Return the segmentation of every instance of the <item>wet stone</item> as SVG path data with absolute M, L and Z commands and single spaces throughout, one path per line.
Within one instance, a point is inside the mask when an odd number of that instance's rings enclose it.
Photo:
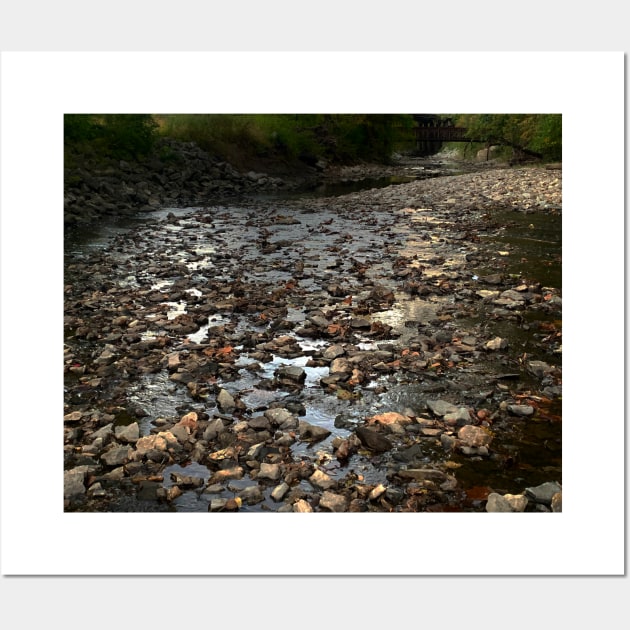
M 316 488 L 325 490 L 330 488 L 335 485 L 335 481 L 327 474 L 320 470 L 316 470 L 309 478 L 309 482 Z
M 487 503 L 485 508 L 487 512 L 513 512 L 512 507 L 507 499 L 501 495 L 497 493 L 492 493 L 488 495 Z
M 468 425 L 461 428 L 458 432 L 457 436 L 463 445 L 471 447 L 487 447 L 493 442 L 493 437 L 490 431 L 483 427 Z
M 538 503 L 541 503 L 545 505 L 550 505 L 555 494 L 563 492 L 561 485 L 556 482 L 547 482 L 535 487 L 529 487 L 525 489 L 525 495 L 529 497 Z
M 344 348 L 340 345 L 332 345 L 325 350 L 322 354 L 323 358 L 328 360 L 332 360 L 337 358 L 345 354 Z
M 282 383 L 303 384 L 306 378 L 306 372 L 302 368 L 294 366 L 284 366 L 277 369 L 275 375 L 277 380 Z
M 86 475 L 86 467 L 81 466 L 75 469 L 64 471 L 64 498 L 68 498 L 73 496 L 85 494 L 86 490 L 84 483 Z
M 347 511 L 348 505 L 347 499 L 343 496 L 329 491 L 324 491 L 321 497 L 319 504 L 320 508 L 333 512 L 343 512 Z
M 132 449 L 126 446 L 117 446 L 102 455 L 101 460 L 109 466 L 119 466 L 128 462 L 132 452 Z
M 551 506 L 552 512 L 562 512 L 562 492 L 556 492 L 551 499 Z
M 222 420 L 220 418 L 216 418 L 210 421 L 203 433 L 202 438 L 207 441 L 215 440 L 217 436 L 225 430 L 225 427 Z
M 508 345 L 508 340 L 499 337 L 495 337 L 495 338 L 487 342 L 484 347 L 488 350 L 494 351 L 506 349 Z
M 313 512 L 313 508 L 308 502 L 303 499 L 298 499 L 293 505 L 293 512 L 302 513 L 309 513 Z
M 272 425 L 284 430 L 291 428 L 297 428 L 298 424 L 298 420 L 294 414 L 283 408 L 272 408 L 274 409 L 269 409 L 264 412 L 264 416 L 269 420 Z
M 217 397 L 217 404 L 220 410 L 224 413 L 229 413 L 236 408 L 236 403 L 234 398 L 226 389 L 221 389 Z
M 527 365 L 528 367 L 528 371 L 533 375 L 539 378 L 542 378 L 553 371 L 552 366 L 542 361 L 529 361 Z
M 264 496 L 262 491 L 258 485 L 251 485 L 244 488 L 239 492 L 239 496 L 243 502 L 249 505 L 254 505 L 263 501 L 264 501 Z
M 277 502 L 281 502 L 289 491 L 291 487 L 285 482 L 284 482 L 274 488 L 271 493 L 271 498 Z
M 471 418 L 470 413 L 468 409 L 464 407 L 460 407 L 457 411 L 444 414 L 443 419 L 445 423 L 451 426 L 463 426 L 471 422 Z
M 64 422 L 70 423 L 79 421 L 82 419 L 83 413 L 80 411 L 75 411 L 70 413 L 69 413 L 64 416 Z
M 393 444 L 388 438 L 373 430 L 363 427 L 357 427 L 356 434 L 363 446 L 370 450 L 377 452 L 385 452 L 393 448 Z
M 133 424 L 123 426 L 119 426 L 115 427 L 115 433 L 116 439 L 122 442 L 131 443 L 137 442 L 140 436 L 139 427 L 138 422 L 131 423 Z
M 252 418 L 248 421 L 249 427 L 255 430 L 271 430 L 271 424 L 267 417 L 262 416 Z
M 533 415 L 535 411 L 534 407 L 527 405 L 508 405 L 507 408 L 509 412 L 517 416 L 525 417 Z
M 257 475 L 257 478 L 262 479 L 268 479 L 273 481 L 277 481 L 281 476 L 281 468 L 279 464 L 260 463 L 260 468 Z
M 447 414 L 459 414 L 459 408 L 455 405 L 443 400 L 427 400 L 426 402 L 427 406 L 435 415 L 439 416 L 443 416 Z
M 299 421 L 298 426 L 300 439 L 308 441 L 318 441 L 328 437 L 331 433 L 331 431 L 325 428 L 303 421 Z

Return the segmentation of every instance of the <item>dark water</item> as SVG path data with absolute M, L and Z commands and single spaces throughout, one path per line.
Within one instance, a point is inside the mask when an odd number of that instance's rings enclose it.
M 562 288 L 562 214 L 537 212 L 525 213 L 507 209 L 497 209 L 489 213 L 491 221 L 498 226 L 497 233 L 487 237 L 482 237 L 482 242 L 496 251 L 508 252 L 508 256 L 497 255 L 496 260 L 499 267 L 505 272 L 549 287 Z M 497 273 L 497 266 L 479 268 L 480 275 Z

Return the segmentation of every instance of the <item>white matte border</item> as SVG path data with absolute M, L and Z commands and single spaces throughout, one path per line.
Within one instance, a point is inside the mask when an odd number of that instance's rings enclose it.
M 622 575 L 624 571 L 624 366 L 623 361 L 624 179 L 624 58 L 622 53 L 297 53 L 2 53 L 2 173 L 2 427 L 1 441 L 2 573 L 6 575 Z M 62 486 L 63 152 L 63 114 L 84 112 L 167 113 L 302 113 L 323 111 L 353 113 L 409 113 L 428 110 L 446 113 L 563 113 L 563 379 L 563 514 L 63 514 Z M 601 279 L 611 279 L 616 291 L 607 290 Z

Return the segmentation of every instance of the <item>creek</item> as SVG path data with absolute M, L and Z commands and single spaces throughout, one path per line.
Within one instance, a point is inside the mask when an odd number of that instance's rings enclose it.
M 213 387 L 224 389 L 242 402 L 248 417 L 260 416 L 270 405 L 293 405 L 302 420 L 331 432 L 318 442 L 295 441 L 291 447 L 293 461 L 311 461 L 341 484 L 349 473 L 368 485 L 386 484 L 395 462 L 390 455 L 374 455 L 360 450 L 345 463 L 335 460 L 334 441 L 348 438 L 361 420 L 379 413 L 404 410 L 426 418 L 426 400 L 442 399 L 477 410 L 496 410 L 506 399 L 538 403 L 534 419 L 498 416 L 493 428 L 492 458 L 447 451 L 437 439 L 417 440 L 414 466 L 445 466 L 456 475 L 462 499 L 444 510 L 478 509 L 489 491 L 516 494 L 549 480 L 562 481 L 561 397 L 541 393 L 541 381 L 524 368 L 530 358 L 555 367 L 561 363 L 557 340 L 562 327 L 557 308 L 499 309 L 491 299 L 478 300 L 475 292 L 494 289 L 482 280 L 499 273 L 516 285 L 536 286 L 541 295 L 559 296 L 561 289 L 561 214 L 544 212 L 517 212 L 499 204 L 484 213 L 484 226 L 471 247 L 445 216 L 410 206 L 402 216 L 386 209 L 371 213 L 363 209 L 364 198 L 353 193 L 382 189 L 394 197 L 416 178 L 403 175 L 331 184 L 294 196 L 269 196 L 213 207 L 167 208 L 70 232 L 65 241 L 66 282 L 76 292 L 111 291 L 113 303 L 122 295 L 142 309 L 141 301 L 149 298 L 160 307 L 147 315 L 140 339 L 148 342 L 164 337 L 164 323 L 178 321 L 178 316 L 192 314 L 200 324 L 179 336 L 184 348 L 217 342 L 233 349 L 237 356 L 232 369 L 213 378 Z M 337 340 L 306 335 L 313 312 L 338 326 L 350 323 L 355 305 L 368 302 L 372 288 L 388 283 L 393 288 L 390 303 L 371 306 L 364 315 L 383 326 L 380 336 L 360 327 L 351 332 L 354 352 L 398 352 L 401 347 L 431 356 L 425 369 L 386 369 L 369 374 L 355 391 L 325 392 L 320 380 L 330 375 L 329 365 L 320 358 Z M 201 409 L 210 417 L 222 415 L 212 391 L 191 402 L 190 393 L 163 366 L 129 379 L 123 384 L 125 398 L 118 397 L 117 426 L 138 421 L 142 437 L 155 431 L 155 419 L 177 419 L 190 408 Z M 247 478 L 230 480 L 217 494 L 186 490 L 167 505 L 170 511 L 207 511 L 213 498 L 232 498 L 253 482 Z M 276 314 L 271 307 L 234 308 L 234 297 L 241 284 L 263 296 L 278 292 L 276 302 L 284 300 L 284 311 Z M 208 482 L 212 471 L 197 460 L 163 467 L 163 487 L 170 488 L 178 475 L 194 475 Z M 268 387 L 281 366 L 301 368 L 306 376 L 299 390 Z M 65 338 L 78 366 L 96 353 L 92 344 L 74 338 L 71 330 Z M 208 310 L 204 297 L 209 285 L 217 287 L 225 282 L 224 298 L 233 303 Z M 67 409 L 86 406 L 85 392 L 67 375 Z M 107 511 L 147 509 L 128 494 L 108 503 Z M 508 346 L 501 354 L 477 351 L 483 340 L 499 337 Z M 241 511 L 277 510 L 269 491 L 259 503 L 242 505 Z M 430 347 L 440 330 L 451 346 L 433 356 Z M 439 289 L 422 294 L 410 280 L 417 277 Z M 286 341 L 262 352 L 252 339 L 271 343 L 281 334 Z M 112 408 L 112 399 L 91 394 L 90 403 Z M 337 286 L 350 301 L 330 300 L 331 285 Z M 335 210 L 326 208 L 325 200 L 336 197 Z M 306 494 L 313 488 L 303 479 L 299 484 Z M 453 171 L 430 172 L 430 178 Z M 104 341 L 117 342 L 114 333 Z

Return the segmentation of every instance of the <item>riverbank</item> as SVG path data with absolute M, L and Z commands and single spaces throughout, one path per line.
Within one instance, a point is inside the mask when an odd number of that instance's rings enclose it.
M 296 159 L 290 163 L 268 158 L 243 156 L 241 168 L 236 168 L 222 158 L 211 155 L 192 142 L 182 142 L 163 137 L 156 144 L 150 156 L 134 161 L 110 159 L 68 149 L 64 171 L 64 225 L 67 230 L 117 218 L 153 212 L 162 207 L 186 207 L 220 203 L 228 200 L 284 192 L 312 190 L 327 184 L 357 181 L 373 178 L 395 177 L 413 179 L 441 175 L 445 172 L 473 172 L 508 167 L 495 161 L 483 162 L 456 160 L 453 155 L 428 158 L 414 158 L 407 156 L 397 156 L 390 165 L 370 164 L 339 165 L 320 160 L 313 166 Z
M 68 228 L 113 217 L 129 216 L 144 212 L 151 212 L 161 207 L 181 207 L 236 197 L 241 195 L 295 188 L 317 175 L 318 169 L 296 163 L 292 165 L 261 162 L 267 173 L 252 169 L 240 170 L 219 157 L 211 155 L 192 142 L 182 142 L 163 137 L 156 144 L 150 156 L 134 161 L 110 159 L 68 150 L 64 172 L 64 224 Z M 270 173 L 281 172 L 282 177 Z
M 540 271 L 524 259 L 519 244 L 500 242 L 507 226 L 537 242 L 540 230 L 561 213 L 561 170 L 492 168 L 486 166 L 481 172 L 431 178 L 329 198 L 257 200 L 255 194 L 239 201 L 171 211 L 113 239 L 108 246 L 67 260 L 65 274 L 65 506 L 66 510 L 283 511 L 561 511 L 561 286 L 548 285 L 546 273 L 560 266 L 559 247 L 540 252 Z

